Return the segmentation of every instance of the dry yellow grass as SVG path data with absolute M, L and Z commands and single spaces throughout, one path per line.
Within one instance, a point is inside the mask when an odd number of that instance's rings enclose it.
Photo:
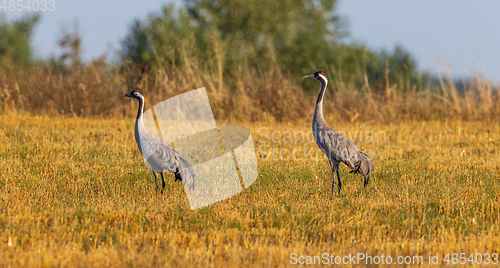
M 0 67 L 0 110 L 5 113 L 16 112 L 37 115 L 53 115 L 120 117 L 136 114 L 136 103 L 128 101 L 122 101 L 120 96 L 138 87 L 145 95 L 147 108 L 172 97 L 197 88 L 206 87 L 215 118 L 222 120 L 251 121 L 256 122 L 268 119 L 283 121 L 311 118 L 320 87 L 316 80 L 305 81 L 276 69 L 258 72 L 247 66 L 240 66 L 237 75 L 228 75 L 220 76 L 222 66 L 212 69 L 196 64 L 156 70 L 142 75 L 137 66 L 117 66 L 107 63 L 103 60 L 95 60 L 85 65 L 62 70 L 49 68 L 32 67 L 20 72 L 13 72 L 10 68 Z M 330 83 L 325 99 L 324 107 L 327 114 L 333 114 L 341 121 L 348 121 L 354 118 L 386 123 L 410 120 L 431 120 L 460 119 L 464 120 L 487 121 L 500 116 L 500 90 L 497 84 L 484 78 L 474 77 L 462 91 L 457 88 L 450 76 L 438 85 L 419 90 L 413 85 L 414 90 L 404 91 L 403 81 L 391 85 L 388 80 L 385 89 L 371 90 L 359 87 L 354 77 L 347 84 L 338 79 L 335 70 L 324 70 L 330 77 Z
M 162 196 L 155 193 L 152 174 L 145 168 L 133 138 L 134 119 L 97 119 L 12 115 L 0 115 L 0 266 L 133 267 L 161 266 L 170 267 L 238 267 L 243 266 L 274 267 L 291 266 L 290 254 L 306 255 L 364 253 L 396 257 L 419 255 L 428 263 L 428 253 L 440 255 L 440 264 L 445 253 L 498 253 L 500 246 L 500 205 L 499 200 L 500 124 L 453 121 L 413 122 L 382 124 L 357 121 L 353 123 L 328 121 L 333 127 L 351 135 L 359 147 L 373 152 L 374 172 L 369 186 L 363 189 L 361 177 L 348 174 L 345 165 L 340 169 L 344 184 L 343 198 L 330 200 L 331 172 L 326 161 L 298 158 L 286 160 L 288 152 L 298 149 L 315 150 L 316 145 L 312 142 L 289 139 L 289 131 L 294 134 L 311 130 L 309 121 L 274 124 L 270 122 L 242 123 L 251 129 L 259 157 L 259 177 L 254 185 L 234 197 L 195 211 L 190 210 L 181 184 L 173 182 L 173 176 L 167 176 L 167 194 Z M 276 147 L 276 161 L 263 161 L 272 149 Z M 275 141 L 266 141 L 266 136 L 274 132 Z M 380 139 L 369 139 L 370 131 Z M 361 142 L 355 131 L 364 133 Z

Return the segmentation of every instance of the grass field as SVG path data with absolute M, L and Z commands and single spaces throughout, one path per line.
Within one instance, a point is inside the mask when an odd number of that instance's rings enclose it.
M 391 256 L 394 262 L 398 256 L 421 256 L 427 267 L 429 255 L 439 254 L 439 264 L 445 264 L 443 257 L 448 253 L 466 253 L 467 259 L 471 253 L 499 253 L 500 245 L 500 124 L 456 121 L 409 122 L 390 124 L 327 121 L 336 129 L 344 132 L 361 148 L 370 152 L 375 168 L 369 186 L 363 189 L 362 176 L 349 174 L 345 165 L 341 166 L 343 182 L 343 197 L 330 200 L 331 171 L 325 158 L 317 159 L 314 153 L 300 156 L 302 152 L 315 152 L 317 146 L 306 137 L 310 127 L 309 121 L 273 124 L 267 123 L 238 123 L 251 129 L 259 159 L 259 178 L 250 188 L 227 200 L 194 211 L 190 210 L 182 185 L 173 181 L 173 175 L 167 176 L 167 192 L 164 196 L 155 194 L 153 175 L 145 167 L 133 137 L 134 116 L 124 119 L 95 119 L 14 115 L 0 115 L 0 266 L 131 267 L 163 266 L 168 267 L 234 267 L 239 266 L 276 267 L 291 266 L 291 254 L 298 256 L 329 254 L 341 256 L 363 252 L 371 256 Z M 296 133 L 306 133 L 303 142 Z

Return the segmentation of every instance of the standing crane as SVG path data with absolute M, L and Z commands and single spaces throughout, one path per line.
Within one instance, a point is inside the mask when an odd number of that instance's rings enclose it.
M 316 73 L 304 76 L 302 78 L 312 78 L 320 81 L 322 85 L 317 101 L 314 114 L 312 125 L 313 134 L 316 142 L 321 151 L 327 156 L 333 173 L 332 190 L 332 199 L 334 194 L 335 182 L 335 172 L 338 180 L 338 196 L 341 197 L 341 191 L 342 185 L 339 173 L 339 163 L 343 163 L 348 166 L 351 170 L 349 173 L 360 174 L 364 177 L 364 186 L 366 187 L 370 178 L 370 174 L 373 170 L 373 165 L 367 155 L 356 147 L 353 142 L 348 139 L 329 126 L 326 121 L 323 114 L 323 102 L 324 96 L 327 86 L 328 80 L 326 76 L 323 72 L 319 71 Z
M 162 183 L 161 193 L 163 194 L 165 183 L 163 175 L 164 170 L 175 174 L 175 181 L 183 181 L 186 186 L 191 190 L 193 190 L 195 185 L 194 179 L 195 173 L 192 165 L 173 148 L 169 145 L 153 137 L 146 129 L 143 121 L 144 95 L 138 90 L 134 90 L 129 93 L 122 96 L 137 99 L 139 102 L 139 107 L 136 120 L 134 136 L 140 152 L 150 165 L 155 178 L 156 188 L 157 192 L 159 188 L 158 181 L 158 173 L 161 175 Z

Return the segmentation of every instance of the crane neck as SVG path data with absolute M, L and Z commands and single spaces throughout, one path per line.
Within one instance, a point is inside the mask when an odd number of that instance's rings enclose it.
M 137 97 L 139 98 L 135 98 L 139 101 L 139 106 L 136 120 L 135 127 L 134 136 L 140 152 L 143 153 L 142 148 L 141 137 L 143 137 L 147 132 L 146 128 L 145 128 L 142 115 L 143 115 L 144 103 L 144 98 L 140 97 Z
M 139 101 L 139 106 L 137 116 L 137 120 L 142 119 L 143 112 L 144 108 L 144 98 L 140 97 L 136 99 Z
M 315 109 L 314 118 L 313 122 L 315 122 L 320 119 L 324 120 L 323 109 L 323 104 L 324 96 L 327 86 L 328 81 L 327 80 L 319 79 L 322 85 L 321 90 L 318 97 Z

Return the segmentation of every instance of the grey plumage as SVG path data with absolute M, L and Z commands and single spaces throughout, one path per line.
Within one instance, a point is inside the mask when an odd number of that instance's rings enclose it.
M 194 179 L 195 175 L 194 169 L 190 163 L 185 159 L 173 148 L 169 145 L 153 137 L 146 129 L 142 118 L 144 106 L 144 96 L 137 89 L 127 94 L 123 95 L 123 97 L 128 97 L 137 99 L 139 102 L 139 108 L 136 121 L 134 134 L 136 142 L 141 153 L 151 167 L 155 180 L 157 192 L 159 188 L 157 174 L 160 173 L 162 180 L 162 187 L 161 192 L 162 194 L 165 187 L 165 182 L 163 176 L 163 172 L 166 171 L 175 174 L 175 181 L 183 181 L 186 186 L 190 189 L 194 189 L 195 185 Z
M 351 169 L 350 173 L 361 174 L 364 178 L 364 186 L 366 187 L 369 181 L 371 172 L 373 171 L 373 165 L 367 155 L 356 147 L 353 142 L 348 139 L 329 126 L 326 121 L 323 114 L 323 102 L 324 96 L 327 86 L 328 80 L 326 76 L 323 72 L 319 71 L 313 74 L 302 77 L 305 78 L 312 78 L 318 80 L 323 84 L 317 100 L 312 126 L 314 137 L 317 144 L 321 151 L 328 157 L 333 174 L 332 189 L 332 197 L 333 197 L 335 185 L 335 175 L 337 176 L 338 184 L 338 195 L 340 198 L 342 185 L 339 173 L 339 163 L 343 163 Z

